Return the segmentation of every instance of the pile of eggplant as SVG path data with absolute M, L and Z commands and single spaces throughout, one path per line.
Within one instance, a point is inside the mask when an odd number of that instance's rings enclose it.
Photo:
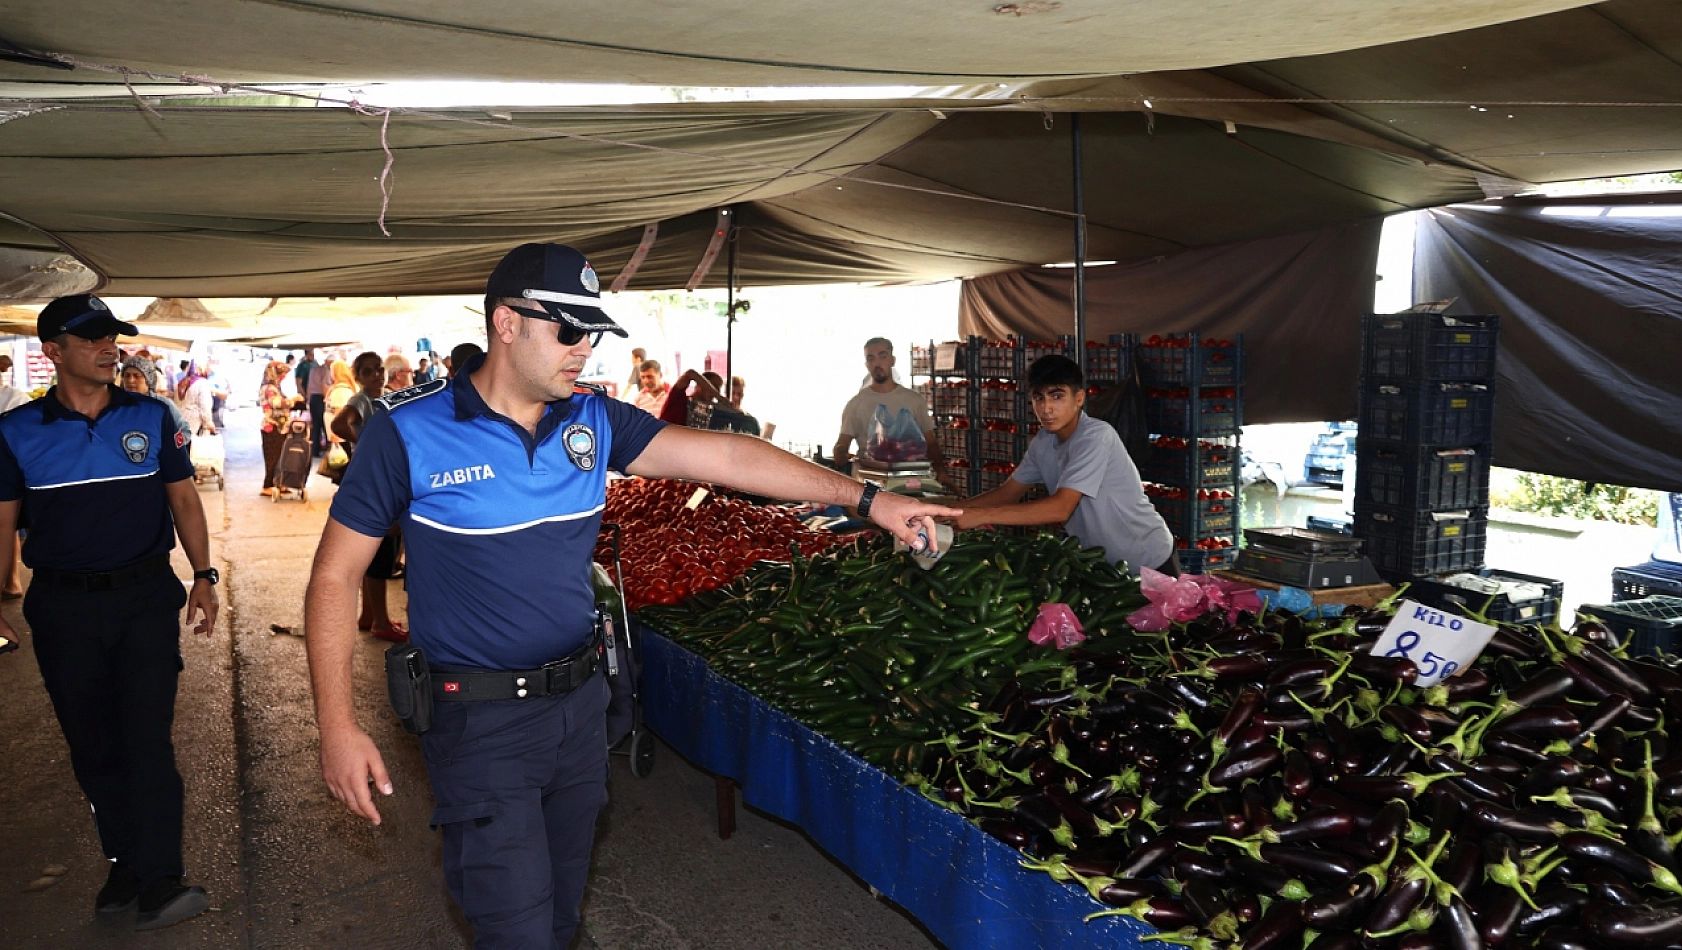
M 1119 655 L 1079 655 L 1054 688 L 1030 690 L 1008 683 L 962 731 L 940 738 L 905 780 L 927 796 L 1025 853 L 1024 865 L 1083 888 L 1110 908 L 1093 915 L 1130 915 L 1162 931 L 1145 939 L 1209 950 L 1447 950 L 1682 947 L 1682 892 L 1674 850 L 1682 838 L 1682 742 L 1670 747 L 1665 723 L 1682 713 L 1682 675 L 1657 661 L 1625 658 L 1606 628 L 1587 622 L 1570 631 L 1502 626 L 1476 664 L 1436 686 L 1419 689 L 1413 660 L 1368 653 L 1394 610 L 1389 604 L 1338 619 L 1309 622 L 1288 614 L 1210 616 L 1163 634 L 1160 648 Z

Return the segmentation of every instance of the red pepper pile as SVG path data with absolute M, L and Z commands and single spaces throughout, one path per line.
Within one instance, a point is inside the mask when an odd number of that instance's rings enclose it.
M 611 482 L 603 522 L 622 525 L 623 549 L 621 553 L 628 606 L 636 611 L 650 604 L 673 605 L 695 593 L 714 590 L 733 581 L 757 560 L 788 560 L 792 541 L 806 557 L 851 539 L 828 532 L 810 530 L 792 513 L 713 493 L 691 511 L 686 506 L 700 485 L 677 480 L 629 479 Z M 597 549 L 595 559 L 612 570 L 612 551 L 604 541 Z

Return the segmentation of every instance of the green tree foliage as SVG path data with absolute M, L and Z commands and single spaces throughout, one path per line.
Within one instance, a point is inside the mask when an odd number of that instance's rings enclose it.
M 1520 472 L 1506 491 L 1492 492 L 1491 501 L 1496 506 L 1510 510 L 1571 518 L 1651 526 L 1656 524 L 1659 494 L 1652 491 L 1622 486 L 1590 483 L 1553 476 Z

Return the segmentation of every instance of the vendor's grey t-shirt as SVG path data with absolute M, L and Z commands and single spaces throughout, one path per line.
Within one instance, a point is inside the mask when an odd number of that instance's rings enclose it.
M 1137 468 L 1125 450 L 1114 428 L 1082 413 L 1072 436 L 1060 443 L 1056 435 L 1044 429 L 1034 437 L 1011 478 L 1024 485 L 1043 484 L 1052 495 L 1063 488 L 1072 488 L 1084 495 L 1066 524 L 1067 533 L 1078 538 L 1084 547 L 1103 547 L 1110 562 L 1124 561 L 1131 574 L 1138 575 L 1143 567 L 1157 568 L 1169 559 L 1175 543 L 1164 521 L 1144 493 Z
M 861 447 L 867 442 L 871 422 L 879 405 L 887 407 L 890 419 L 897 418 L 901 408 L 908 408 L 919 430 L 927 435 L 934 427 L 925 396 L 909 388 L 898 385 L 889 393 L 879 393 L 868 387 L 862 388 L 844 407 L 840 435 L 853 437 Z

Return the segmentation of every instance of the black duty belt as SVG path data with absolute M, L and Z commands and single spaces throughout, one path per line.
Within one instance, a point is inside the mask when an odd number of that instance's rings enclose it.
M 107 572 L 78 572 L 41 568 L 34 569 L 32 583 L 41 583 L 60 588 L 90 592 L 115 590 L 125 588 L 145 579 L 172 572 L 169 554 L 159 554 Z
M 538 698 L 566 694 L 588 682 L 600 668 L 602 649 L 601 638 L 596 634 L 584 647 L 567 657 L 533 670 L 517 671 L 487 671 L 431 666 L 432 697 L 437 701 L 482 701 Z

